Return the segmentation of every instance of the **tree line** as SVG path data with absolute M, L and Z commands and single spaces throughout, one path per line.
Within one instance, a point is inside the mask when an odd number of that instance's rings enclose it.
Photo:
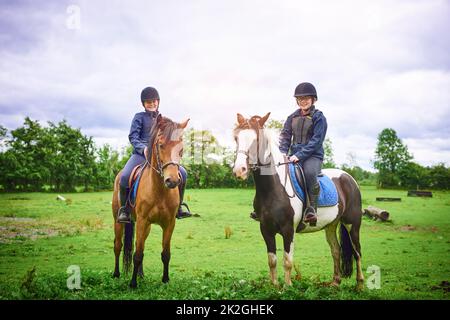
M 92 138 L 83 134 L 80 129 L 73 128 L 64 120 L 58 123 L 48 122 L 48 126 L 43 126 L 37 121 L 26 117 L 22 126 L 10 131 L 0 125 L 0 166 L 2 170 L 0 177 L 0 191 L 55 191 L 62 192 L 112 190 L 115 177 L 124 166 L 132 152 L 132 145 L 119 151 L 106 144 L 97 148 Z M 442 164 L 430 168 L 421 166 L 411 161 L 412 157 L 392 129 L 385 129 L 379 136 L 374 165 L 378 170 L 378 174 L 367 171 L 354 164 L 344 164 L 341 168 L 349 173 L 361 184 L 377 184 L 382 187 L 396 187 L 449 189 L 449 168 Z M 253 187 L 252 175 L 246 182 L 236 179 L 231 172 L 236 150 L 221 146 L 209 130 L 188 129 L 184 136 L 184 155 L 181 163 L 188 171 L 188 188 L 240 188 Z M 325 153 L 324 168 L 336 168 L 333 158 L 332 142 L 328 137 L 324 144 Z M 279 130 L 282 126 L 282 121 L 272 120 L 268 124 L 269 128 Z
M 378 177 L 377 182 L 379 187 L 409 188 L 420 189 L 450 189 L 450 168 L 443 163 L 439 163 L 432 166 L 423 166 L 413 161 L 413 155 L 410 154 L 406 145 L 401 140 L 394 129 L 387 128 L 382 130 L 378 137 L 377 147 L 375 151 L 375 157 L 374 166 L 378 171 Z
M 120 151 L 114 150 L 110 145 L 106 144 L 100 147 L 95 146 L 93 138 L 83 134 L 80 129 L 73 128 L 64 120 L 58 123 L 48 122 L 48 126 L 43 126 L 37 121 L 26 117 L 22 126 L 9 132 L 5 127 L 0 126 L 0 166 L 2 170 L 0 177 L 0 190 L 7 191 L 55 191 L 62 192 L 112 190 L 115 177 L 124 166 L 129 158 L 133 149 L 131 145 Z M 188 187 L 195 188 L 228 187 L 232 188 L 243 187 L 249 187 L 253 185 L 252 179 L 245 181 L 238 181 L 232 174 L 231 164 L 234 160 L 234 150 L 222 147 L 218 143 L 216 138 L 208 131 L 198 131 L 191 129 L 186 132 L 184 138 L 191 151 L 186 153 L 181 163 L 189 172 Z

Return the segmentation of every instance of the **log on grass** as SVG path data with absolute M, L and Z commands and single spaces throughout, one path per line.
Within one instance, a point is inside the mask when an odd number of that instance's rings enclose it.
M 375 220 L 388 221 L 389 219 L 389 215 L 391 215 L 387 211 L 376 207 L 370 206 L 368 208 L 364 209 L 364 214 Z
M 424 191 L 414 190 L 410 190 L 409 192 L 408 190 L 407 196 L 411 196 L 424 197 L 432 197 L 432 192 L 430 191 Z

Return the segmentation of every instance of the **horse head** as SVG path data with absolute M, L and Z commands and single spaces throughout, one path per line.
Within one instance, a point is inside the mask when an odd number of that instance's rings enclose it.
M 233 169 L 233 172 L 236 177 L 245 180 L 248 176 L 249 167 L 252 165 L 258 165 L 264 154 L 260 157 L 259 152 L 264 150 L 260 149 L 261 142 L 259 138 L 270 113 L 269 111 L 264 117 L 254 116 L 249 119 L 244 118 L 241 114 L 237 113 L 237 120 L 238 122 L 233 132 L 236 145 L 236 158 Z
M 179 165 L 183 152 L 183 132 L 189 121 L 188 119 L 181 123 L 176 123 L 169 119 L 160 115 L 157 118 L 153 133 L 152 134 L 152 151 L 156 159 L 156 170 L 162 178 L 166 187 L 171 188 L 177 187 L 181 181 L 179 174 Z

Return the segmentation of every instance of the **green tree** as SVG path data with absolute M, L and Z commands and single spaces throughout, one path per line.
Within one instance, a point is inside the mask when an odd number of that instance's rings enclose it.
M 5 139 L 6 141 L 8 131 L 4 126 L 0 125 L 0 152 L 3 148 L 5 143 Z
M 328 138 L 325 138 L 323 146 L 324 150 L 324 157 L 323 164 L 323 168 L 336 168 L 336 165 L 333 159 L 333 154 L 332 143 L 331 139 L 327 137 Z
M 49 150 L 49 146 L 46 142 L 48 137 L 48 130 L 40 125 L 38 121 L 34 121 L 26 116 L 23 126 L 11 131 L 11 137 L 5 141 L 7 149 L 2 160 L 5 174 L 3 184 L 6 189 L 13 190 L 34 191 L 40 190 L 48 179 L 50 175 L 50 168 L 46 165 L 46 161 Z
M 402 187 L 409 188 L 419 189 L 428 187 L 429 185 L 428 172 L 427 168 L 423 167 L 415 162 L 409 162 L 403 166 L 399 170 L 398 175 L 400 184 Z
M 96 154 L 95 179 L 95 189 L 100 190 L 111 190 L 113 187 L 115 177 L 122 168 L 120 165 L 119 152 L 112 149 L 112 148 L 109 144 L 105 144 L 100 148 L 96 150 Z
M 432 166 L 428 172 L 428 175 L 430 180 L 429 184 L 431 188 L 438 189 L 449 190 L 450 188 L 450 168 L 446 167 L 444 163 L 439 163 L 438 165 Z
M 378 141 L 375 156 L 374 167 L 379 170 L 378 180 L 379 187 L 396 186 L 400 184 L 399 172 L 408 164 L 412 157 L 409 153 L 407 148 L 397 136 L 396 131 L 390 128 L 387 128 L 382 130 L 378 137 Z
M 283 127 L 283 121 L 278 120 L 274 119 L 269 119 L 269 120 L 266 125 L 267 128 L 276 129 L 280 132 Z
M 53 168 L 51 178 L 51 183 L 57 191 L 74 191 L 76 186 L 83 185 L 85 190 L 88 190 L 88 186 L 94 179 L 95 157 L 95 147 L 92 138 L 83 135 L 79 129 L 72 129 L 65 119 L 56 125 L 50 122 L 50 131 L 54 140 L 54 154 L 51 160 L 51 168 Z

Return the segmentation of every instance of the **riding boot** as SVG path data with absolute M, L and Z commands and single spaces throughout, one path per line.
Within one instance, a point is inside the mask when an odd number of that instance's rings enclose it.
M 129 192 L 129 188 L 127 187 L 120 186 L 120 191 L 119 195 L 121 206 L 119 209 L 118 213 L 117 222 L 120 223 L 131 223 L 130 210 L 130 209 L 127 205 L 128 196 Z
M 177 213 L 176 218 L 180 219 L 185 218 L 193 216 L 192 215 L 187 204 L 183 202 L 184 197 L 184 193 L 186 184 L 183 180 L 178 186 L 180 198 L 180 205 Z M 188 211 L 184 211 L 182 208 L 183 205 L 187 210 Z
M 318 199 L 320 191 L 320 184 L 316 183 L 309 194 L 310 201 L 310 205 L 306 210 L 305 215 L 304 222 L 310 224 L 310 226 L 316 226 L 317 220 L 317 213 L 316 215 L 317 209 Z

